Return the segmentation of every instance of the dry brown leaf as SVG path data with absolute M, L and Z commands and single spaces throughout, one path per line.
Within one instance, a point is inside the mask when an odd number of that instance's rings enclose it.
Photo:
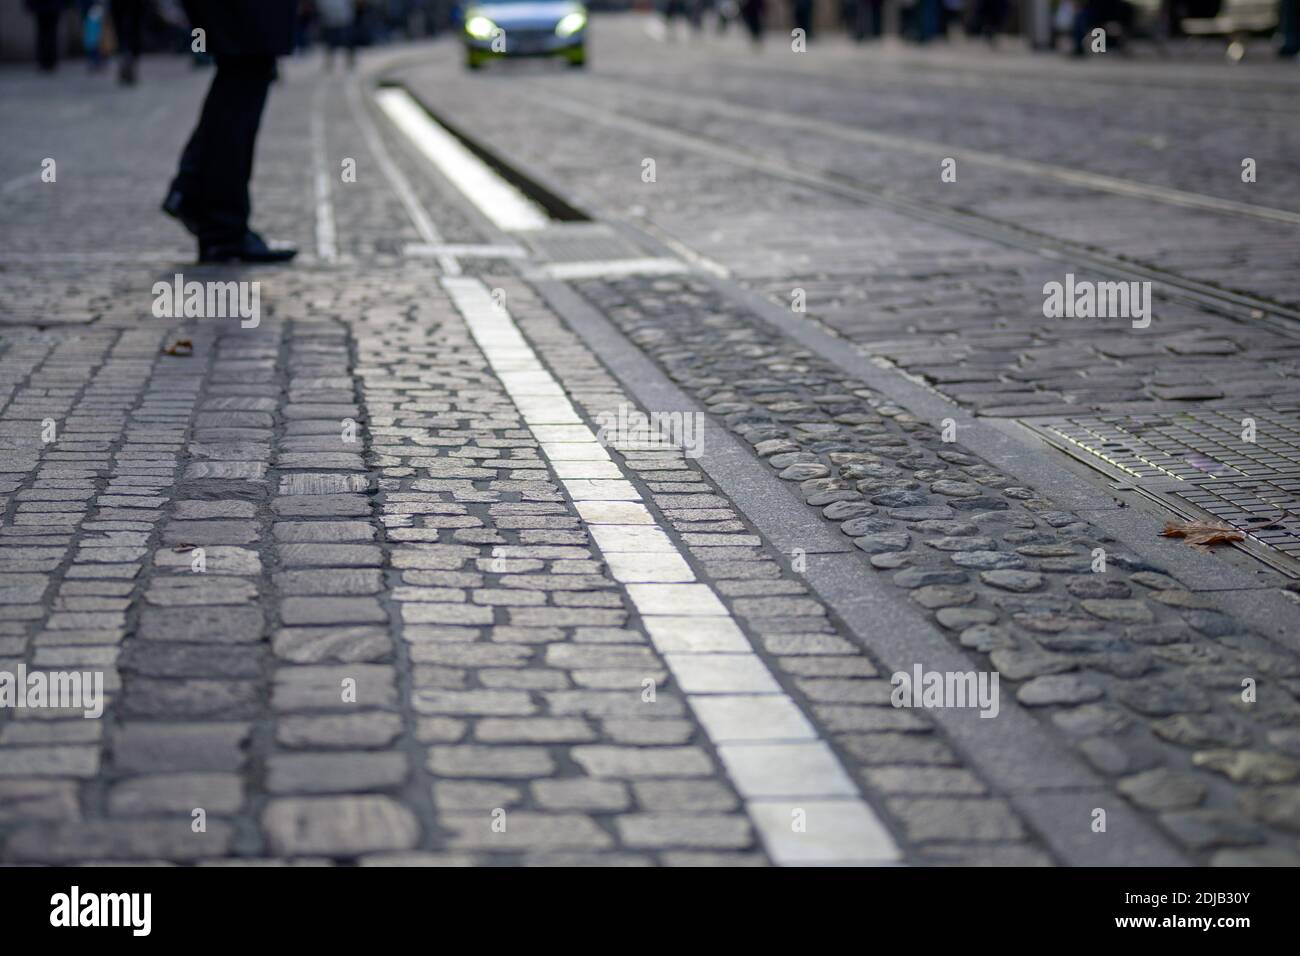
M 191 340 L 187 339 L 181 339 L 170 345 L 163 348 L 163 353 L 167 355 L 185 357 L 193 355 L 193 344 Z
M 1211 546 L 1218 543 L 1227 543 L 1243 541 L 1245 536 L 1242 532 L 1227 525 L 1208 522 L 1171 522 L 1167 523 L 1159 535 L 1169 537 L 1182 537 L 1191 546 L 1207 550 Z
M 1183 537 L 1188 545 L 1207 551 L 1213 544 L 1238 542 L 1245 540 L 1245 532 L 1259 530 L 1279 524 L 1282 519 L 1278 518 L 1240 528 L 1236 528 L 1222 523 L 1193 521 L 1189 522 L 1168 521 L 1159 535 L 1169 537 Z

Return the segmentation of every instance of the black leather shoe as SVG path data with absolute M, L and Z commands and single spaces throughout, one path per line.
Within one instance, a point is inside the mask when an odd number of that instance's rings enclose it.
M 164 213 L 176 219 L 192 234 L 197 236 L 200 225 L 199 218 L 186 202 L 183 194 L 178 190 L 170 190 L 161 207 Z
M 257 234 L 249 230 L 241 240 L 233 243 L 200 244 L 200 263 L 238 261 L 248 263 L 277 263 L 290 261 L 297 255 L 297 248 L 289 246 L 271 247 Z

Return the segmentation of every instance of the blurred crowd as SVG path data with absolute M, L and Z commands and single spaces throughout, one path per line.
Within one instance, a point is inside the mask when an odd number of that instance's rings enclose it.
M 42 71 L 53 71 L 65 49 L 62 45 L 68 16 L 77 19 L 81 51 L 91 70 L 98 70 L 111 58 L 116 58 L 119 81 L 127 86 L 136 83 L 139 57 L 143 51 L 192 53 L 191 26 L 183 0 L 23 0 L 36 23 L 36 63 Z M 351 63 L 358 47 L 387 42 L 398 38 L 431 35 L 449 23 L 452 0 L 295 0 L 297 11 L 294 39 L 295 50 L 303 51 L 319 43 L 326 48 L 332 61 L 334 51 L 342 51 Z M 195 54 L 196 62 L 207 62 L 201 53 Z
M 887 13 L 888 0 L 837 0 L 838 27 L 859 42 L 882 38 L 888 31 L 918 45 L 948 38 L 956 31 L 994 43 L 999 35 L 1009 32 L 1029 32 L 1029 20 L 1042 18 L 1042 42 L 1035 38 L 1035 46 L 1064 49 L 1075 55 L 1083 55 L 1093 30 L 1103 28 L 1113 46 L 1121 48 L 1130 39 L 1148 39 L 1160 42 L 1188 33 L 1229 38 L 1273 34 L 1278 55 L 1293 58 L 1300 52 L 1300 0 L 894 0 L 892 19 Z M 702 33 L 711 20 L 722 33 L 739 22 L 757 44 L 771 21 L 780 16 L 782 23 L 803 31 L 803 39 L 812 40 L 816 27 L 825 23 L 815 19 L 813 0 L 661 0 L 660 10 L 672 31 L 679 20 Z
M 958 31 L 994 43 L 1000 34 L 1023 28 L 1025 4 L 1042 13 L 1047 44 L 1083 56 L 1092 30 L 1105 28 L 1109 43 L 1118 47 L 1131 38 L 1166 39 L 1197 23 L 1209 26 L 1196 32 L 1211 34 L 1219 28 L 1231 35 L 1234 21 L 1243 23 L 1243 33 L 1274 33 L 1278 55 L 1295 58 L 1300 51 L 1300 0 L 894 0 L 894 17 L 887 16 L 887 0 L 838 0 L 838 26 L 860 43 L 883 37 L 888 30 L 918 45 L 941 40 Z M 130 85 L 136 82 L 139 56 L 143 50 L 190 51 L 189 23 L 182 0 L 24 0 L 36 23 L 36 59 L 41 70 L 54 70 L 60 53 L 60 22 L 66 14 L 78 17 L 84 54 L 91 68 L 98 70 L 109 56 L 117 56 L 119 82 Z M 294 43 L 299 52 L 319 42 L 328 50 L 327 64 L 339 50 L 351 64 L 357 48 L 401 37 L 431 35 L 451 23 L 454 0 L 296 0 L 297 13 Z M 711 21 L 716 30 L 743 29 L 759 44 L 769 21 L 779 12 L 810 41 L 823 21 L 815 21 L 813 0 L 658 0 L 662 13 L 674 31 L 679 20 L 699 32 Z

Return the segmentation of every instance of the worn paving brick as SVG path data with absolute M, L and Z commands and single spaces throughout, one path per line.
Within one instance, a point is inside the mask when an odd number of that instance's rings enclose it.
M 259 329 L 162 321 L 142 325 L 130 297 L 149 269 L 80 263 L 5 272 L 0 291 L 31 303 L 0 334 L 0 440 L 21 439 L 0 464 L 0 493 L 13 503 L 0 525 L 0 662 L 105 669 L 110 717 L 84 730 L 71 713 L 0 723 L 0 810 L 6 862 L 125 860 L 247 862 L 471 863 L 749 865 L 768 861 L 709 742 L 587 530 L 590 522 L 628 517 L 623 503 L 569 501 L 535 440 L 445 294 L 432 261 L 404 261 L 392 251 L 419 238 L 384 181 L 332 191 L 343 256 L 327 273 L 305 261 L 273 275 Z M 1272 860 L 1291 852 L 1295 749 L 1278 737 L 1297 717 L 1289 697 L 1247 711 L 1225 700 L 1243 670 L 1287 689 L 1300 670 L 1171 573 L 1117 563 L 1101 583 L 1087 566 L 1093 546 L 1123 552 L 1083 518 L 981 462 L 979 455 L 775 332 L 694 275 L 579 281 L 574 287 L 807 503 L 806 521 L 836 523 L 868 589 L 894 588 L 952 644 L 1003 674 L 1003 707 L 1024 707 L 1184 846 L 1194 862 Z M 808 293 L 809 317 L 983 415 L 1045 414 L 1124 402 L 1146 407 L 1283 391 L 1298 351 L 1289 337 L 1162 301 L 1158 336 L 1041 319 L 1041 285 L 1060 265 L 858 203 L 854 209 L 698 158 L 658 185 L 668 198 L 646 214 L 786 308 L 793 285 Z M 717 479 L 680 452 L 612 448 L 611 464 L 633 474 L 651 514 L 720 597 L 779 681 L 886 815 L 909 863 L 1030 865 L 1055 860 L 927 714 L 890 708 L 887 671 L 849 635 Z M 1105 201 L 1080 221 L 1054 213 L 1064 194 L 990 172 L 988 195 L 958 199 L 986 214 L 1036 222 L 1216 282 L 1294 297 L 1277 234 L 1231 231 L 1234 256 L 1199 256 L 1149 230 L 1123 234 L 1141 215 Z M 590 122 L 534 135 L 547 116 L 488 88 L 462 98 L 464 79 L 428 62 L 411 77 L 506 155 L 547 143 L 541 162 L 623 209 L 644 201 L 612 174 L 641 160 Z M 513 317 L 587 421 L 631 398 L 510 264 L 463 258 L 465 270 L 505 289 Z M 628 100 L 631 112 L 715 137 L 745 136 L 756 152 L 779 145 L 770 126 L 715 114 L 709 100 L 735 95 L 722 57 L 693 67 L 718 81 L 706 96 L 683 96 L 690 71 L 656 71 L 676 109 Z M 940 123 L 936 142 L 985 135 L 1050 159 L 1067 139 L 1025 137 L 1005 110 L 983 132 L 951 120 L 972 92 L 918 120 L 885 86 L 872 103 L 872 126 L 906 134 Z M 801 148 L 820 167 L 910 190 L 913 161 L 807 134 Z M 280 85 L 258 181 L 289 175 L 291 147 L 312 140 L 306 89 Z M 89 166 L 157 171 L 102 192 L 131 202 L 166 164 L 101 117 L 86 117 L 105 145 Z M 188 123 L 198 80 L 160 60 L 149 106 L 169 125 Z M 448 242 L 488 239 L 426 176 L 410 177 Z M 1092 152 L 1055 158 L 1142 180 L 1145 160 L 1103 130 Z M 812 115 L 807 86 L 759 78 L 751 93 L 796 116 Z M 258 203 L 269 224 L 312 245 L 301 203 Z M 323 103 L 327 150 L 341 150 L 359 134 L 345 103 Z M 87 206 L 76 241 L 118 249 L 119 222 Z M 1160 174 L 1190 190 L 1214 158 L 1183 150 Z M 867 120 L 857 100 L 826 96 L 823 115 L 852 127 Z M 207 800 L 209 841 L 187 836 L 187 804 Z M 143 223 L 130 241 L 167 249 L 177 235 Z M 633 64 L 647 54 L 615 27 L 607 40 Z M 61 441 L 41 444 L 32 428 L 48 414 L 60 421 Z M 22 235 L 44 236 L 35 209 L 14 205 Z M 183 333 L 195 343 L 192 357 L 161 351 Z M 639 696 L 645 676 L 660 683 L 653 706 Z M 53 79 L 34 98 L 69 94 Z M 1178 110 L 1157 122 L 1187 132 Z

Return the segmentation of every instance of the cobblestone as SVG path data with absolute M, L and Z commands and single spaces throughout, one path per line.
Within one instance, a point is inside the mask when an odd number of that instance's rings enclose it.
M 963 635 L 962 644 L 989 653 L 1004 681 L 1029 681 L 1017 691 L 1018 700 L 1037 709 L 1083 708 L 1111 695 L 1148 719 L 1193 716 L 1232 707 L 1230 693 L 1241 681 L 1188 670 L 1188 684 L 1175 678 L 1197 658 L 1150 660 L 1129 646 L 1162 641 L 1210 653 L 1205 641 L 1210 635 L 1233 643 L 1226 653 L 1236 656 L 1260 643 L 1217 608 L 1204 620 L 1171 615 L 1183 602 L 1172 575 L 1143 566 L 1128 576 L 1121 552 L 1109 573 L 1062 575 L 1054 562 L 1102 545 L 1113 555 L 1120 550 L 1111 538 L 1044 501 L 1008 495 L 993 509 L 985 501 L 970 515 L 986 534 L 939 535 L 914 544 L 905 528 L 926 522 L 953 520 L 955 512 L 915 511 L 933 507 L 927 494 L 881 492 L 896 508 L 880 519 L 872 539 L 893 534 L 903 567 L 892 577 L 921 606 L 935 613 L 937 623 Z M 584 293 L 635 341 L 662 362 L 668 374 L 707 402 L 726 387 L 726 394 L 745 396 L 748 412 L 726 417 L 726 425 L 750 444 L 781 440 L 784 454 L 855 455 L 907 462 L 916 477 L 929 468 L 968 472 L 979 485 L 989 471 L 971 449 L 946 447 L 904 412 L 808 353 L 796 353 L 798 380 L 788 368 L 790 352 L 767 327 L 693 280 L 657 279 L 585 284 Z M 855 433 L 842 430 L 835 445 L 813 451 L 794 426 L 804 421 L 832 421 L 810 401 L 798 414 L 767 409 L 766 389 L 784 375 L 789 380 L 784 395 L 833 393 L 856 396 L 868 412 Z M 1120 788 L 1142 806 L 1184 805 L 1202 784 L 1189 777 L 1156 775 L 1138 777 Z M 820 710 L 833 730 L 886 729 L 862 713 Z M 1264 738 L 1271 718 L 1234 708 L 1243 743 Z M 1132 756 L 1102 756 L 1094 744 L 1080 744 L 1085 755 L 1112 771 L 1136 770 Z M 706 329 L 689 324 L 689 313 L 675 302 L 707 302 L 713 320 Z M 882 432 L 906 439 L 905 444 L 883 446 L 875 437 Z M 1145 749 L 1142 763 L 1178 758 Z M 1123 628 L 1122 634 L 1085 638 L 1111 627 Z M 743 359 L 735 352 L 734 341 L 748 342 Z M 1036 534 L 1035 544 L 1024 544 L 1023 531 Z M 904 473 L 894 464 L 895 477 L 873 480 L 897 481 Z M 1212 704 L 1211 691 L 1217 685 L 1224 693 Z M 954 576 L 979 571 L 978 581 Z M 1005 557 L 1018 566 L 997 568 Z M 1088 561 L 1080 559 L 1078 571 L 1089 571 Z M 813 492 L 798 488 L 810 505 Z M 730 346 L 719 352 L 724 333 Z
M 305 60 L 287 63 L 268 115 L 257 184 L 258 216 L 305 247 L 295 268 L 261 270 L 265 308 L 259 324 L 148 317 L 155 258 L 135 251 L 177 245 L 170 223 L 124 225 L 104 197 L 152 209 L 170 152 L 127 135 L 148 109 L 169 129 L 191 113 L 199 80 L 180 70 L 114 122 L 86 118 L 105 137 L 92 182 L 59 181 L 59 228 L 31 190 L 6 193 L 15 222 L 0 247 L 0 363 L 0 666 L 93 668 L 105 676 L 106 715 L 0 713 L 0 863 L 727 865 L 836 861 L 837 842 L 789 833 L 789 781 L 816 791 L 808 812 L 839 836 L 894 843 L 882 861 L 1023 866 L 1073 861 L 1026 816 L 1025 784 L 991 775 L 941 714 L 892 706 L 890 672 L 814 587 L 823 566 L 851 576 L 886 630 L 903 619 L 1002 678 L 1001 703 L 1096 769 L 1095 780 L 1200 864 L 1294 862 L 1300 746 L 1294 655 L 1244 624 L 1217 594 L 1140 560 L 1081 514 L 985 462 L 980 452 L 777 333 L 729 286 L 695 276 L 580 280 L 569 284 L 695 401 L 795 498 L 789 519 L 809 532 L 807 554 L 778 549 L 756 512 L 771 501 L 722 481 L 715 460 L 606 442 L 597 462 L 503 375 L 437 259 L 402 254 L 421 234 L 374 156 L 397 135 L 359 98 Z M 1161 340 L 1023 320 L 1045 266 L 1036 258 L 854 205 L 855 225 L 811 191 L 726 175 L 690 209 L 657 206 L 648 217 L 678 224 L 752 206 L 752 218 L 704 247 L 721 256 L 744 234 L 742 282 L 788 306 L 791 285 L 803 284 L 811 316 L 986 416 L 1251 394 L 1248 369 L 1270 390 L 1294 377 L 1292 339 L 1161 300 Z M 528 270 L 466 254 L 455 263 L 501 297 L 527 345 L 583 424 L 637 404 L 628 372 L 594 353 Z M 360 155 L 361 178 L 329 187 L 338 255 L 324 257 L 303 208 L 315 110 L 327 129 L 323 155 Z M 476 244 L 494 236 L 401 148 L 391 154 L 447 240 Z M 1231 237 L 1260 277 L 1254 292 L 1283 300 L 1291 287 L 1270 277 L 1277 234 Z M 773 271 L 760 262 L 821 216 L 839 237 Z M 541 143 L 572 170 L 632 145 L 554 142 L 560 123 Z M 534 126 L 524 97 L 494 113 L 507 155 Z M 582 188 L 643 202 L 638 184 L 610 186 L 612 164 Z M 715 113 L 702 98 L 674 120 L 694 129 Z M 42 142 L 55 118 L 11 106 Z M 833 169 L 843 156 L 814 135 L 808 149 Z M 668 153 L 660 159 L 698 186 L 713 160 L 687 173 Z M 724 71 L 715 95 L 749 98 Z M 790 230 L 770 230 L 773 210 L 794 209 Z M 1259 704 L 1241 698 L 1243 674 L 1259 680 Z M 713 134 L 760 137 L 726 120 Z M 1110 569 L 1093 573 L 1093 549 L 1105 548 Z M 1151 261 L 1175 263 L 1179 250 L 1161 245 Z M 57 440 L 40 440 L 43 419 L 57 422 Z

